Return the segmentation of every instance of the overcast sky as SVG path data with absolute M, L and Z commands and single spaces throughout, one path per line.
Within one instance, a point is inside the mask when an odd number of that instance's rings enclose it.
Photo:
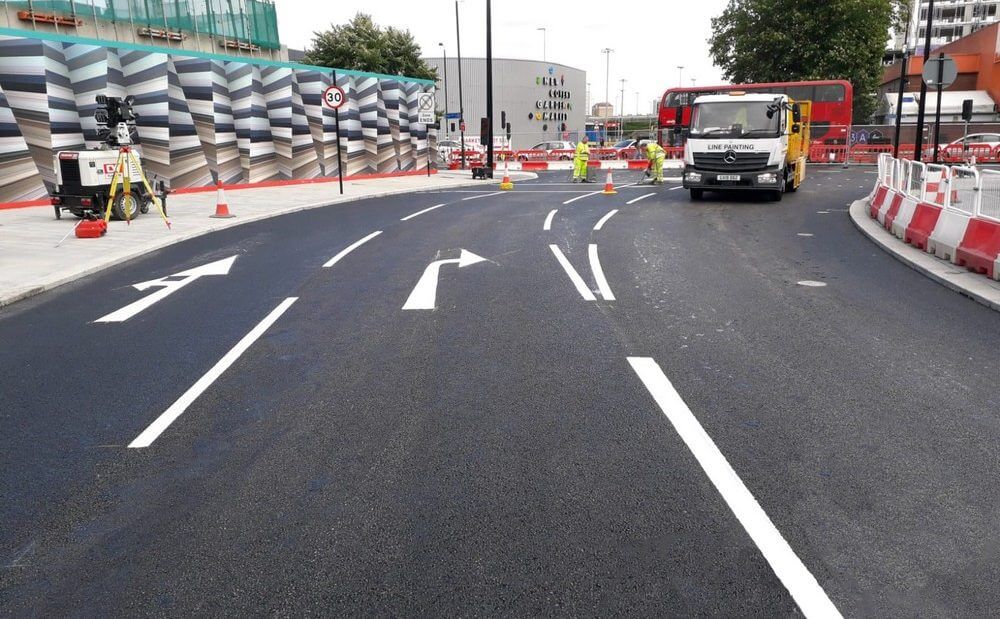
M 648 113 L 651 100 L 658 97 L 666 88 L 678 85 L 678 65 L 683 65 L 683 83 L 690 86 L 693 77 L 697 84 L 721 83 L 720 72 L 709 59 L 707 39 L 710 33 L 710 18 L 721 12 L 728 0 L 699 0 L 695 2 L 661 1 L 586 2 L 579 0 L 498 0 L 493 2 L 493 53 L 496 58 L 543 59 L 543 33 L 535 29 L 546 27 L 546 60 L 586 70 L 593 103 L 605 99 L 605 56 L 600 51 L 608 46 L 614 50 L 610 58 L 610 91 L 617 112 L 620 95 L 620 78 L 625 78 L 625 112 L 635 113 L 637 91 L 640 113 Z M 368 12 L 379 25 L 409 29 L 425 55 L 441 56 L 438 42 L 444 42 L 449 56 L 455 55 L 454 0 L 334 0 L 326 3 L 307 0 L 277 0 L 279 32 L 284 43 L 299 50 L 308 46 L 315 31 L 348 21 L 357 11 Z M 463 56 L 485 56 L 485 0 L 463 0 L 459 3 Z

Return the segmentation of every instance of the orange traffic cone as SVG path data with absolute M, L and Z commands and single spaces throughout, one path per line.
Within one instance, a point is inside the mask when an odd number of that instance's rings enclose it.
M 618 194 L 614 187 L 612 173 L 611 168 L 608 171 L 605 187 L 601 193 L 605 195 L 611 195 Z
M 217 183 L 217 202 L 215 215 L 209 216 L 213 218 L 232 218 L 236 215 L 229 213 L 228 205 L 225 197 L 224 188 L 220 179 Z
M 504 175 L 501 183 L 499 187 L 502 190 L 512 190 L 514 186 L 509 176 L 509 170 L 508 161 L 506 157 L 504 159 Z

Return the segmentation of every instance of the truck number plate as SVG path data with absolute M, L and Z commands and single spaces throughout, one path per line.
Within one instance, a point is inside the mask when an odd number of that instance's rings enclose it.
M 742 177 L 738 174 L 720 174 L 717 176 L 717 180 L 722 181 L 740 181 Z

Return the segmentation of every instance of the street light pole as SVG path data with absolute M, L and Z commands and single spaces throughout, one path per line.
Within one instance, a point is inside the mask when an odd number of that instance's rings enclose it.
M 927 89 L 927 83 L 921 78 L 920 98 L 918 108 L 918 115 L 916 131 L 914 161 L 919 162 L 922 160 L 923 137 L 923 132 L 925 117 L 925 108 Z M 923 60 L 924 64 L 930 58 L 931 44 L 931 37 L 933 21 L 934 0 L 929 0 L 927 15 Z
M 460 150 L 461 170 L 466 169 L 465 138 L 464 134 L 465 130 L 464 105 L 462 75 L 461 54 L 459 20 L 459 10 L 458 6 L 459 0 L 455 0 L 455 7 L 456 33 L 459 90 L 459 112 L 460 116 L 459 121 L 460 137 L 461 141 Z
M 902 107 L 905 87 L 907 83 L 907 70 L 909 51 L 909 34 L 911 17 L 908 15 L 907 19 L 906 30 L 904 36 L 904 46 L 900 72 L 900 81 L 897 96 L 895 126 L 894 149 L 893 157 L 898 159 L 899 151 L 901 125 Z
M 620 78 L 620 96 L 621 106 L 620 110 L 619 133 L 619 139 L 623 139 L 624 129 L 624 117 L 625 113 L 624 106 L 624 96 L 625 84 L 627 80 L 624 78 Z
M 546 27 L 540 27 L 536 29 L 542 31 L 543 35 L 543 63 L 547 62 L 546 57 L 546 45 L 547 31 Z
M 678 68 L 679 74 L 678 83 L 678 87 L 683 87 L 682 74 L 684 67 L 685 66 L 679 65 L 675 68 Z
M 443 42 L 439 42 L 438 45 L 442 47 L 442 55 L 444 71 L 444 89 L 445 93 L 444 116 L 445 121 L 446 135 L 450 138 L 450 128 L 448 114 L 448 89 L 447 66 L 447 60 L 446 49 Z
M 614 50 L 610 48 L 605 48 L 601 51 L 606 55 L 606 87 L 604 111 L 604 135 L 607 136 L 607 122 L 609 111 L 607 106 L 610 106 L 609 97 L 609 77 L 610 55 Z
M 493 128 L 493 83 L 492 60 L 492 30 L 491 7 L 491 0 L 486 0 L 486 104 L 487 106 L 486 113 L 489 131 L 487 149 L 487 169 L 491 179 L 494 167 Z

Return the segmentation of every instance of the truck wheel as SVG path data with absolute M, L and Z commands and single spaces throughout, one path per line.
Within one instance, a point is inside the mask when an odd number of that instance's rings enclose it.
M 795 174 L 793 171 L 792 174 L 786 177 L 785 186 L 785 192 L 792 193 L 797 191 L 798 187 L 795 183 Z
M 119 220 L 134 219 L 139 211 L 141 201 L 134 191 L 131 193 L 122 193 L 115 196 L 114 202 L 112 208 L 112 213 L 115 218 Z
M 783 195 L 783 191 L 780 189 L 770 192 L 770 197 L 771 201 L 778 202 L 782 201 Z
M 690 191 L 691 201 L 699 201 L 703 199 L 704 190 L 700 188 L 691 188 Z

